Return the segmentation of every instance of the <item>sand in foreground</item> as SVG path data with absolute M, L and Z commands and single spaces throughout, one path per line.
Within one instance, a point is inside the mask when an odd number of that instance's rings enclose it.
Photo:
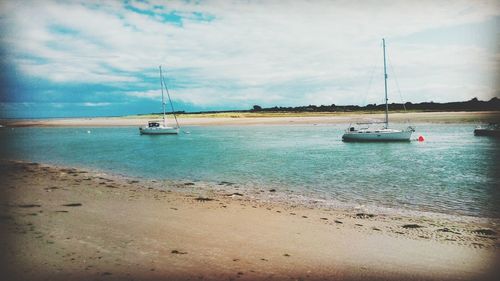
M 312 209 L 260 202 L 238 193 L 197 192 L 196 183 L 140 180 L 88 171 L 22 162 L 0 162 L 3 180 L 0 224 L 2 237 L 0 248 L 3 258 L 3 276 L 7 272 L 12 280 L 479 280 L 493 277 L 491 270 L 496 264 L 498 250 L 496 225 L 491 223 L 357 213 L 343 211 Z

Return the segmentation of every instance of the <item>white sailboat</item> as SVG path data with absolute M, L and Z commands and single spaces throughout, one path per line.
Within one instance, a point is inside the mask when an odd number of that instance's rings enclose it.
M 139 128 L 140 134 L 156 135 L 167 134 L 178 134 L 180 127 L 176 117 L 172 102 L 169 95 L 168 88 L 163 78 L 161 66 L 159 66 L 160 78 L 161 85 L 162 101 L 163 117 L 162 121 L 158 120 L 148 121 L 148 126 L 143 126 Z M 164 90 L 163 92 L 164 86 L 172 109 L 172 111 L 176 124 L 173 128 L 172 126 L 167 126 L 166 121 L 166 114 L 165 110 L 166 104 L 164 98 Z
M 380 128 L 374 128 L 373 123 L 357 123 L 358 128 L 350 125 L 343 135 L 341 140 L 348 142 L 360 142 L 364 141 L 368 142 L 379 141 L 385 142 L 392 141 L 410 141 L 411 136 L 415 129 L 410 126 L 403 130 L 391 129 L 389 128 L 388 109 L 387 84 L 386 57 L 385 43 L 385 39 L 382 39 L 383 47 L 384 69 L 385 102 L 385 121 L 381 124 L 385 124 Z

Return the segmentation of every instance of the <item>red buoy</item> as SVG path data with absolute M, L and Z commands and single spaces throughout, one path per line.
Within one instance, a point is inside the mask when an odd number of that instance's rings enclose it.
M 419 136 L 418 139 L 419 142 L 423 142 L 424 141 L 424 137 L 423 136 Z

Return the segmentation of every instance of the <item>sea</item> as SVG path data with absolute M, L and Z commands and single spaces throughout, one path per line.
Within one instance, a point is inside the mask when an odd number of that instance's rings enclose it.
M 500 160 L 500 140 L 488 137 L 477 137 L 473 136 L 474 124 L 451 124 L 419 123 L 413 136 L 414 140 L 402 143 L 345 143 L 340 140 L 346 125 L 340 124 L 221 126 L 200 126 L 184 127 L 179 135 L 164 135 L 160 136 L 140 135 L 137 127 L 50 127 L 0 128 L 0 159 L 13 159 L 91 169 L 143 179 L 188 181 L 211 184 L 218 187 L 225 183 L 238 186 L 241 191 L 261 190 L 268 194 L 281 194 L 281 200 L 302 200 L 336 207 L 355 208 L 359 207 L 403 210 L 486 218 L 500 218 Z M 425 141 L 416 141 L 420 135 Z

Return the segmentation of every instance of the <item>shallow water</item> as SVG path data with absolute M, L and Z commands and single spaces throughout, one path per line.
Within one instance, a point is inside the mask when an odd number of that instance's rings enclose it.
M 312 199 L 328 200 L 355 205 L 359 204 L 412 210 L 485 217 L 500 217 L 498 197 L 500 182 L 498 174 L 500 167 L 497 158 L 500 154 L 500 141 L 486 137 L 473 137 L 473 124 L 416 124 L 417 128 L 414 138 L 423 135 L 425 142 L 393 143 L 345 143 L 340 140 L 345 125 L 229 126 L 188 127 L 183 129 L 192 133 L 175 136 L 140 136 L 136 127 L 98 128 L 0 128 L 1 146 L 0 158 L 15 159 L 92 168 L 138 177 L 216 182 L 224 181 L 233 182 L 244 188 L 276 189 L 292 191 Z

